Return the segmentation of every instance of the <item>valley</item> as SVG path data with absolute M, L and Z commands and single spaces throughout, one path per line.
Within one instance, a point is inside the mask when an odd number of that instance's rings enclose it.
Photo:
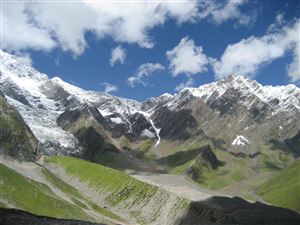
M 0 76 L 0 183 L 1 187 L 0 208 L 7 218 L 24 217 L 53 221 L 58 218 L 62 224 L 76 220 L 110 225 L 122 224 L 127 225 L 208 225 L 235 224 L 279 225 L 298 224 L 300 220 L 300 185 L 299 181 L 300 129 L 300 89 L 294 85 L 280 86 L 264 86 L 251 79 L 237 75 L 195 88 L 186 88 L 174 95 L 166 94 L 140 102 L 94 91 L 87 91 L 68 83 L 57 77 L 50 78 L 24 62 L 21 58 L 1 51 L 2 64 Z

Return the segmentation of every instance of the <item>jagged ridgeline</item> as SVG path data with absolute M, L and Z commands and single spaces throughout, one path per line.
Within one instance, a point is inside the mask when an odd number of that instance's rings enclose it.
M 299 223 L 300 201 L 299 165 L 300 145 L 300 89 L 294 85 L 280 86 L 263 86 L 253 80 L 240 76 L 234 76 L 195 88 L 187 88 L 174 95 L 166 94 L 140 102 L 93 91 L 87 91 L 65 82 L 58 77 L 50 78 L 45 74 L 39 72 L 18 57 L 1 51 L 0 95 L 0 148 L 1 158 L 1 190 L 0 207 L 5 208 L 18 208 L 26 211 L 1 210 L 0 214 L 9 219 L 3 222 L 11 224 L 12 219 L 31 221 L 46 221 L 45 224 L 68 224 L 75 220 L 88 221 L 103 224 L 185 224 L 189 225 L 230 224 L 295 224 Z M 57 221 L 53 218 L 69 219 Z

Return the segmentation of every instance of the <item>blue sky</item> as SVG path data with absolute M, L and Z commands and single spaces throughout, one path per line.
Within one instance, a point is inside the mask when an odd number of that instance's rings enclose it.
M 282 85 L 293 83 L 299 86 L 300 77 L 299 66 L 299 23 L 300 1 L 276 1 L 228 1 L 169 2 L 169 6 L 164 6 L 162 2 L 148 3 L 134 3 L 139 6 L 129 6 L 133 3 L 118 4 L 104 7 L 105 3 L 97 3 L 85 11 L 81 1 L 72 2 L 72 7 L 66 7 L 61 3 L 54 3 L 54 6 L 46 5 L 6 2 L 2 7 L 4 19 L 2 40 L 1 45 L 4 50 L 16 54 L 29 56 L 33 63 L 34 67 L 52 77 L 57 76 L 68 82 L 87 90 L 108 91 L 115 95 L 140 100 L 160 95 L 166 92 L 173 93 L 186 86 L 194 87 L 226 77 L 230 73 L 237 73 L 251 77 L 263 84 Z M 95 27 L 91 27 L 89 20 L 90 8 L 96 13 L 90 19 L 95 22 Z M 112 62 L 112 51 L 117 48 L 115 62 Z M 9 15 L 19 15 L 19 22 Z M 24 30 L 28 35 L 17 33 L 18 30 Z M 9 29 L 12 25 L 16 27 L 15 31 Z M 126 14 L 127 7 L 130 12 Z M 106 21 L 101 21 L 104 16 Z M 77 16 L 78 12 L 83 16 Z

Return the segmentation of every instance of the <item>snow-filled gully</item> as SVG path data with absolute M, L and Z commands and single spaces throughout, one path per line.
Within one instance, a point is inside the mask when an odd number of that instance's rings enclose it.
M 144 115 L 146 119 L 148 119 L 156 134 L 158 140 L 157 141 L 154 147 L 157 147 L 160 143 L 161 139 L 159 134 L 161 129 L 162 128 L 159 128 L 155 127 L 153 120 L 150 118 L 151 114 L 141 111 L 137 111 L 140 113 Z
M 152 120 L 152 119 L 149 118 L 149 120 L 152 126 L 155 131 L 156 135 L 158 139 L 154 147 L 157 147 L 159 144 L 161 139 L 159 134 L 161 129 L 160 128 L 156 128 Z

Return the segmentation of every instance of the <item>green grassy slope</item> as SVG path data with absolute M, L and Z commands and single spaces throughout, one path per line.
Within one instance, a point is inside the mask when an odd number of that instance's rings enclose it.
M 111 200 L 113 204 L 118 204 L 124 198 L 134 196 L 136 197 L 138 193 L 146 195 L 152 195 L 156 192 L 158 188 L 139 181 L 132 178 L 128 175 L 119 171 L 103 166 L 99 164 L 93 163 L 75 158 L 69 157 L 57 157 L 46 158 L 45 162 L 55 163 L 63 167 L 68 174 L 78 177 L 80 181 L 88 183 L 92 186 L 96 188 L 100 191 L 107 192 L 111 192 L 111 190 L 116 190 L 116 193 L 120 189 L 124 190 L 124 195 L 117 195 L 116 198 L 112 198 Z
M 75 204 L 79 207 L 85 209 L 89 208 L 94 210 L 96 212 L 106 217 L 122 222 L 125 221 L 117 215 L 104 208 L 101 207 L 96 204 L 81 193 L 75 188 L 69 184 L 60 179 L 48 170 L 47 169 L 43 169 L 42 171 L 47 180 L 53 185 L 60 189 L 63 192 L 70 197 Z
M 32 213 L 39 215 L 50 216 L 60 218 L 74 219 L 89 220 L 91 219 L 78 207 L 65 201 L 54 194 L 49 187 L 44 184 L 36 182 L 30 179 L 26 178 L 20 174 L 0 163 L 0 186 L 1 190 L 0 201 L 8 202 L 8 203 Z
M 194 149 L 189 149 L 179 152 L 177 152 L 165 158 L 166 163 L 168 167 L 168 172 L 176 174 L 186 174 L 189 168 L 193 168 L 193 170 L 200 176 L 194 180 L 201 186 L 210 189 L 217 190 L 227 186 L 240 182 L 248 178 L 246 177 L 253 175 L 247 164 L 247 159 L 241 158 L 237 158 L 226 152 L 221 150 L 214 151 L 218 159 L 224 162 L 224 165 L 220 166 L 216 169 L 212 169 L 208 164 L 200 160 L 196 160 L 196 156 L 200 153 L 201 149 L 198 148 Z
M 266 201 L 272 204 L 283 207 L 292 209 L 300 212 L 300 160 L 298 160 L 284 170 L 280 172 L 269 180 L 260 186 L 258 188 L 256 192 L 259 195 Z
M 166 218 L 176 219 L 185 207 L 187 207 L 188 201 L 182 198 L 173 195 L 160 189 L 159 188 L 137 180 L 126 174 L 117 170 L 76 158 L 55 156 L 57 157 L 48 157 L 44 159 L 45 166 L 46 164 L 53 163 L 63 168 L 67 174 L 78 178 L 82 182 L 88 184 L 90 188 L 97 191 L 103 200 L 105 205 L 109 205 L 109 207 L 113 212 L 122 214 L 124 219 L 140 224 L 147 224 L 155 222 L 159 223 L 157 219 L 161 216 L 162 210 L 167 204 L 171 204 L 175 208 L 170 208 L 169 211 L 165 211 L 163 216 Z
M 253 158 L 249 157 L 236 157 L 229 152 L 218 148 L 212 148 L 214 153 L 219 161 L 224 163 L 216 169 L 212 169 L 204 163 L 196 159 L 200 149 L 204 146 L 203 142 L 199 143 L 196 141 L 189 143 L 184 143 L 180 145 L 173 146 L 165 141 L 162 141 L 162 146 L 160 146 L 165 155 L 159 160 L 166 165 L 166 171 L 175 174 L 187 174 L 190 168 L 199 176 L 193 179 L 201 186 L 210 189 L 222 191 L 225 189 L 225 193 L 231 195 L 235 195 L 243 197 L 256 187 L 262 183 L 258 177 L 262 177 L 269 176 L 269 174 L 275 174 L 285 168 L 295 160 L 292 154 L 287 152 L 283 152 L 278 150 L 271 150 L 268 146 L 260 148 L 260 154 Z M 237 187 L 240 183 L 240 189 L 236 189 L 231 192 L 230 187 Z M 251 179 L 252 184 L 246 182 Z M 256 176 L 259 180 L 255 180 Z

